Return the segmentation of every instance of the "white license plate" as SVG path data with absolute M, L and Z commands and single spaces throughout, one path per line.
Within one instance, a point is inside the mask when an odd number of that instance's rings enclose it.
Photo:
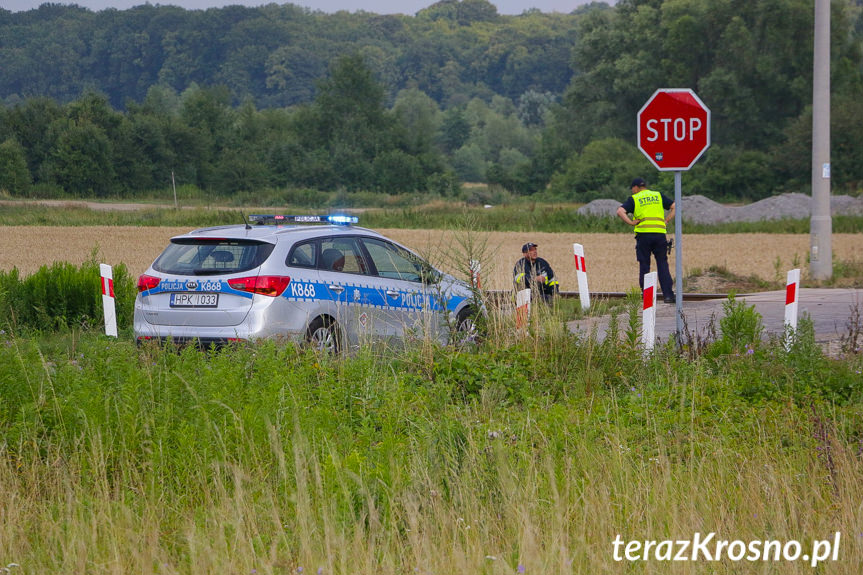
M 170 307 L 193 308 L 212 308 L 218 306 L 218 302 L 219 294 L 211 293 L 172 293 L 170 296 Z

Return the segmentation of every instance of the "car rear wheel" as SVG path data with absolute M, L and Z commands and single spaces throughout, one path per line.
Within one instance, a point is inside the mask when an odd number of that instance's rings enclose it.
M 340 334 L 338 326 L 336 322 L 330 318 L 324 317 L 318 317 L 309 326 L 306 339 L 310 346 L 319 352 L 330 355 L 338 355 L 341 351 Z

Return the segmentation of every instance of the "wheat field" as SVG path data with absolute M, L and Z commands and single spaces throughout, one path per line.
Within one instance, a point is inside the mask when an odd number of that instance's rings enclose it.
M 635 243 L 632 234 L 594 234 L 446 231 L 426 230 L 382 229 L 383 234 L 413 249 L 446 271 L 465 278 L 469 258 L 481 261 L 483 287 L 489 289 L 506 289 L 510 287 L 512 266 L 521 255 L 520 246 L 528 241 L 539 244 L 539 255 L 549 261 L 558 276 L 562 291 L 578 290 L 571 244 L 577 242 L 584 246 L 590 291 L 626 291 L 637 284 L 637 266 L 634 249 Z M 172 237 L 187 232 L 187 228 L 100 226 L 77 227 L 3 226 L 0 235 L 0 270 L 6 271 L 17 268 L 22 275 L 29 275 L 44 265 L 63 260 L 77 265 L 95 256 L 98 261 L 115 265 L 123 262 L 134 277 L 143 273 Z M 715 265 L 724 267 L 734 274 L 745 276 L 753 275 L 766 280 L 784 280 L 785 271 L 799 266 L 805 278 L 808 272 L 809 235 L 804 234 L 716 234 L 683 236 L 683 267 L 685 275 Z M 839 261 L 858 262 L 863 258 L 863 234 L 833 234 L 833 257 Z M 673 254 L 669 263 L 673 273 L 675 264 Z

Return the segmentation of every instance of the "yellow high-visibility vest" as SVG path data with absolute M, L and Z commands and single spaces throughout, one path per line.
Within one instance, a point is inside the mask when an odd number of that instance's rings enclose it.
M 635 220 L 641 220 L 634 228 L 635 233 L 666 233 L 665 211 L 663 207 L 661 193 L 650 190 L 643 190 L 633 195 L 635 206 L 633 214 Z

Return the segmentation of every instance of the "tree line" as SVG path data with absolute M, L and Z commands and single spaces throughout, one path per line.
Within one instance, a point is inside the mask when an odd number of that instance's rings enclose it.
M 514 194 L 580 201 L 621 195 L 634 173 L 667 184 L 668 174 L 658 174 L 635 147 L 636 113 L 657 87 L 692 87 L 712 111 L 712 146 L 687 176 L 686 191 L 721 199 L 755 199 L 783 191 L 808 191 L 810 170 L 813 6 L 810 0 L 750 2 L 743 0 L 622 0 L 613 7 L 596 2 L 568 14 L 526 13 L 502 17 L 487 0 L 443 0 L 412 16 L 341 12 L 329 15 L 288 4 L 195 11 L 149 4 L 126 10 L 91 10 L 48 4 L 27 12 L 0 11 L 0 191 L 13 195 L 129 196 L 165 187 L 172 173 L 178 181 L 219 195 L 266 189 L 304 189 L 459 195 L 462 182 L 485 182 Z M 858 192 L 863 185 L 863 65 L 861 0 L 834 0 L 832 7 L 832 181 L 835 192 Z

